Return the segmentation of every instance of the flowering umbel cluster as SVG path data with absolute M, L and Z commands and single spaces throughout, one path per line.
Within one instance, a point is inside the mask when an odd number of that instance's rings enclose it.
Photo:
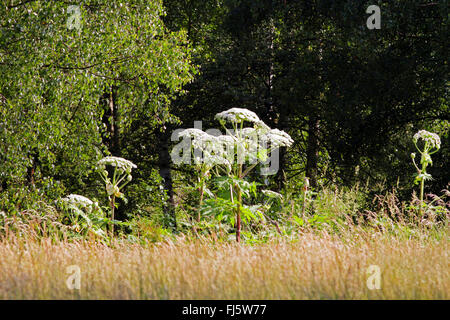
M 61 199 L 63 201 L 66 203 L 78 206 L 78 207 L 89 208 L 93 206 L 94 204 L 95 203 L 88 198 L 80 195 L 75 194 L 71 194 Z
M 241 123 L 245 121 L 255 123 L 257 123 L 261 121 L 257 115 L 253 112 L 249 110 L 241 108 L 231 108 L 231 109 L 224 111 L 220 113 L 216 114 L 215 118 L 220 120 L 218 121 L 226 121 L 238 123 Z
M 103 168 L 107 165 L 110 165 L 118 168 L 128 173 L 131 173 L 132 168 L 138 168 L 135 164 L 130 161 L 123 158 L 111 156 L 108 156 L 98 161 L 98 165 Z
M 108 156 L 97 162 L 100 175 L 105 183 L 108 196 L 112 196 L 113 195 L 119 197 L 123 195 L 120 191 L 126 184 L 132 180 L 131 170 L 138 167 L 130 161 L 120 157 Z M 114 166 L 114 172 L 112 180 L 108 177 L 108 172 L 106 169 L 106 165 Z M 121 185 L 119 184 L 123 181 L 125 182 Z M 126 178 L 126 181 L 123 180 Z
M 92 233 L 103 238 L 105 234 L 102 229 L 103 213 L 97 202 L 94 202 L 88 198 L 81 195 L 71 194 L 61 199 L 61 208 L 65 211 L 70 222 L 70 229 L 78 234 L 85 234 Z
M 258 164 L 262 164 L 261 169 L 261 175 L 275 174 L 279 167 L 278 151 L 280 147 L 290 147 L 294 142 L 287 132 L 276 129 L 272 129 L 268 126 L 252 111 L 240 108 L 233 108 L 219 113 L 215 117 L 225 129 L 226 134 L 222 134 L 220 130 L 211 129 L 206 132 L 196 128 L 182 130 L 175 138 L 184 138 L 172 151 L 172 161 L 177 164 L 183 163 L 190 164 L 192 157 L 199 177 L 196 186 L 199 193 L 199 207 L 202 208 L 204 194 L 213 195 L 207 187 L 206 182 L 213 174 L 219 177 L 218 188 L 227 192 L 229 197 L 222 198 L 215 196 L 213 201 L 220 201 L 220 205 L 210 210 L 210 203 L 206 203 L 206 212 L 215 212 L 216 217 L 221 221 L 225 212 L 228 220 L 234 227 L 236 231 L 236 241 L 240 242 L 241 228 L 241 221 L 245 222 L 254 219 L 265 219 L 263 213 L 259 211 L 262 205 L 248 206 L 244 204 L 244 197 L 250 197 L 250 193 L 256 194 L 256 183 L 247 181 L 248 175 Z M 267 189 L 261 192 L 272 201 L 280 201 L 283 196 Z M 202 209 L 198 209 L 197 221 L 200 222 Z M 179 156 L 180 147 L 183 152 L 183 157 Z M 244 124 L 252 125 L 244 128 Z M 228 123 L 232 128 L 227 127 Z
M 420 130 L 413 136 L 413 140 L 416 145 L 419 140 L 420 139 L 424 140 L 427 145 L 428 143 L 429 150 L 433 149 L 432 148 L 436 149 L 436 151 L 440 149 L 441 143 L 440 137 L 437 134 L 429 132 L 425 130 Z
M 268 153 L 278 148 L 291 146 L 293 142 L 292 138 L 285 132 L 277 129 L 272 129 L 265 124 L 255 113 L 246 109 L 238 108 L 233 108 L 217 114 L 214 118 L 218 119 L 225 128 L 227 134 L 223 135 L 213 135 L 195 128 L 186 129 L 178 133 L 177 138 L 184 138 L 180 144 L 189 149 L 200 151 L 201 152 L 193 152 L 192 158 L 197 165 L 204 165 L 210 167 L 217 165 L 223 165 L 229 168 L 236 161 L 240 164 L 246 162 L 253 164 L 259 161 L 266 161 Z M 245 122 L 253 124 L 253 127 L 242 127 Z M 229 129 L 225 127 L 227 122 L 231 123 L 233 128 Z M 191 158 L 183 158 L 190 162 Z

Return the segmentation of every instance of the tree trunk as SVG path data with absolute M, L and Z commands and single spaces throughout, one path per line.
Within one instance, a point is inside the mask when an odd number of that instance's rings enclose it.
M 37 151 L 34 151 L 32 157 L 32 164 L 27 169 L 27 184 L 31 186 L 34 186 L 35 182 L 35 172 L 39 163 L 39 155 Z
M 1 183 L 1 188 L 2 188 L 1 190 L 2 192 L 7 190 L 8 186 L 8 184 L 7 180 L 2 180 Z
M 277 187 L 278 191 L 282 191 L 283 188 L 286 182 L 286 176 L 285 172 L 286 162 L 286 147 L 280 147 L 279 152 L 279 168 L 277 173 L 276 176 Z M 280 129 L 286 132 L 290 131 L 289 130 L 289 118 L 287 113 L 286 110 L 280 110 L 280 114 L 279 123 Z
M 266 111 L 273 123 L 270 123 L 270 127 L 274 124 L 282 130 L 288 132 L 289 126 L 289 118 L 286 110 L 276 102 L 275 103 L 273 94 L 274 82 L 274 58 L 275 54 L 274 52 L 275 26 L 274 21 L 271 20 L 269 35 L 268 50 L 270 54 L 268 73 L 268 79 L 266 103 Z M 279 161 L 278 171 L 276 172 L 275 179 L 277 187 L 277 191 L 281 191 L 286 183 L 285 167 L 286 165 L 286 148 L 282 146 L 279 150 L 279 156 L 278 163 Z M 277 117 L 277 113 L 279 113 L 279 117 Z
M 176 230 L 177 226 L 175 211 L 175 204 L 174 200 L 173 183 L 171 173 L 171 161 L 169 149 L 170 137 L 169 130 L 165 129 L 163 132 L 159 132 L 158 137 L 159 162 L 158 160 L 159 168 L 159 173 L 163 180 L 164 186 L 168 199 L 164 207 L 164 211 L 171 221 L 171 226 Z
M 112 117 L 111 118 L 111 145 L 110 150 L 112 155 L 120 157 L 121 156 L 120 139 L 119 112 L 117 102 L 116 104 L 117 89 L 114 85 L 111 88 L 109 100 L 109 108 L 111 112 Z
M 103 137 L 103 141 L 112 155 L 119 157 L 121 156 L 120 133 L 120 116 L 119 107 L 117 103 L 117 86 L 112 85 L 112 86 L 106 89 L 102 97 L 100 102 L 103 106 L 105 111 L 102 120 L 105 124 L 107 129 L 107 136 Z M 127 217 L 124 211 L 124 207 L 120 204 L 122 203 L 118 201 L 118 206 L 115 210 L 115 216 L 116 220 L 123 221 L 127 220 Z
M 317 186 L 318 162 L 319 150 L 319 140 L 318 140 L 320 120 L 315 116 L 311 116 L 308 122 L 308 127 L 307 152 L 306 175 L 309 179 L 310 185 L 312 188 L 316 188 Z
M 101 102 L 104 106 L 105 110 L 102 121 L 105 123 L 107 130 L 107 137 L 104 137 L 104 142 L 113 156 L 121 156 L 119 118 L 119 110 L 118 106 L 116 102 L 117 92 L 117 86 L 112 86 L 105 91 L 102 97 Z

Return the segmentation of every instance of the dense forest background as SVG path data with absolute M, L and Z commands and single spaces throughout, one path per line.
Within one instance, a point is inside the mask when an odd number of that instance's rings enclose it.
M 104 199 L 104 189 L 95 169 L 97 161 L 108 154 L 134 161 L 138 168 L 126 190 L 126 198 L 118 201 L 118 218 L 124 221 L 134 215 L 159 215 L 163 222 L 173 226 L 178 212 L 194 205 L 195 189 L 186 191 L 185 187 L 194 185 L 192 168 L 175 166 L 170 160 L 171 136 L 175 129 L 193 127 L 195 121 L 203 120 L 203 129 L 219 127 L 214 114 L 233 107 L 246 108 L 255 112 L 270 126 L 288 132 L 296 142 L 291 148 L 280 151 L 280 170 L 266 182 L 272 190 L 300 193 L 305 177 L 309 177 L 312 190 L 335 186 L 342 188 L 363 184 L 369 186 L 365 195 L 369 199 L 395 187 L 400 198 L 409 199 L 417 186 L 413 184 L 415 171 L 410 155 L 415 149 L 411 138 L 420 128 L 432 131 L 441 136 L 442 148 L 433 157 L 433 166 L 428 170 L 434 179 L 426 184 L 426 193 L 439 193 L 449 183 L 450 125 L 448 67 L 448 2 L 418 0 L 390 1 L 356 1 L 224 0 L 46 1 L 2 0 L 0 4 L 0 209 L 10 214 L 52 202 L 70 193 L 83 194 L 92 198 Z M 373 3 L 381 7 L 381 29 L 368 30 L 366 8 Z M 79 16 L 69 9 L 72 4 L 79 8 Z

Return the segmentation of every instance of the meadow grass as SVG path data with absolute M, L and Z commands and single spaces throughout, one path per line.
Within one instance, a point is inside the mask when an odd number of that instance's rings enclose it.
M 450 299 L 450 275 L 447 236 L 440 239 L 426 236 L 406 239 L 374 233 L 349 235 L 346 240 L 324 233 L 303 233 L 291 241 L 277 239 L 257 245 L 217 242 L 210 238 L 188 239 L 183 237 L 154 244 L 134 244 L 120 241 L 107 245 L 92 241 L 65 242 L 48 239 L 34 240 L 11 237 L 0 240 L 0 299 Z M 81 290 L 69 290 L 65 282 L 70 274 L 66 273 L 66 267 L 77 264 L 81 270 Z M 367 286 L 367 268 L 371 265 L 378 265 L 381 271 L 381 289 L 370 290 Z

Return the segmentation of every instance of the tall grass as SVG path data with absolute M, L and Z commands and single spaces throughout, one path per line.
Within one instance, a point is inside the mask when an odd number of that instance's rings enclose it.
M 20 239 L 13 236 L 0 242 L 0 299 L 7 299 L 450 299 L 450 275 L 447 239 L 437 240 L 425 236 L 419 239 L 403 240 L 374 233 L 370 236 L 355 236 L 349 244 L 324 232 L 318 236 L 308 233 L 299 235 L 298 240 L 289 242 L 280 240 L 254 246 L 231 243 L 220 243 L 204 238 L 192 241 L 181 238 L 156 244 L 131 244 L 118 241 L 109 246 L 91 241 L 63 242 L 44 239 L 40 241 Z M 69 290 L 66 285 L 66 267 L 77 264 L 81 270 L 81 290 Z M 366 283 L 368 277 L 367 268 L 371 265 L 378 265 L 381 270 L 381 289 L 369 290 Z
M 250 227 L 244 234 L 244 243 L 239 244 L 228 240 L 230 234 L 217 232 L 211 227 L 191 233 L 187 227 L 177 236 L 148 219 L 136 217 L 131 224 L 132 234 L 118 234 L 112 239 L 99 239 L 94 236 L 82 237 L 70 225 L 66 225 L 57 210 L 43 203 L 36 209 L 29 209 L 10 215 L 0 211 L 0 299 L 450 299 L 449 236 L 448 222 L 450 215 L 449 191 L 447 187 L 442 196 L 428 195 L 424 215 L 417 216 L 418 200 L 415 196 L 410 202 L 400 201 L 394 190 L 383 195 L 368 203 L 357 189 L 345 191 L 326 189 L 319 192 L 314 200 L 308 199 L 307 208 L 303 210 L 303 200 L 287 196 L 274 213 L 273 220 Z M 79 266 L 81 271 L 81 289 L 70 290 L 65 283 L 70 274 L 66 273 L 66 268 L 73 265 Z M 369 290 L 367 268 L 372 265 L 378 266 L 381 271 L 381 289 Z

